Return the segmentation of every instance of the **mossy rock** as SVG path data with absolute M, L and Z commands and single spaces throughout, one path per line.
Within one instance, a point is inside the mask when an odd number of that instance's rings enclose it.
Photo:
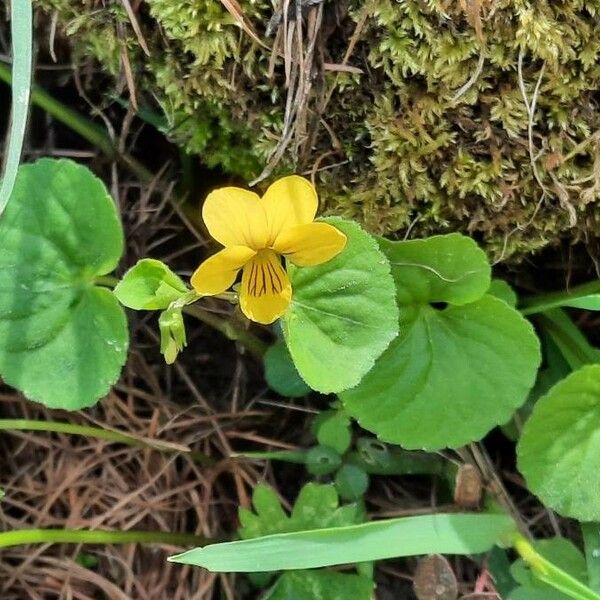
M 494 259 L 514 260 L 561 239 L 584 240 L 600 231 L 600 119 L 599 0 L 359 0 L 326 0 L 317 46 L 312 91 L 307 104 L 308 152 L 287 152 L 278 165 L 279 171 L 315 172 L 326 212 L 360 220 L 369 230 L 379 233 L 423 235 L 461 229 L 481 241 Z M 64 32 L 71 36 L 76 52 L 94 56 L 114 75 L 122 68 L 122 50 L 125 46 L 141 100 L 158 101 L 169 135 L 208 165 L 249 181 L 262 171 L 282 132 L 286 97 L 283 58 L 271 61 L 271 51 L 253 40 L 218 0 L 144 0 L 135 13 L 150 54 L 146 56 L 121 0 L 37 0 L 37 5 L 49 13 L 57 12 Z M 267 0 L 238 0 L 246 23 L 268 47 L 274 42 L 263 35 L 274 10 Z M 351 39 L 354 47 L 348 62 L 354 72 L 330 70 L 342 62 Z M 322 112 L 323 99 L 331 89 L 331 100 Z

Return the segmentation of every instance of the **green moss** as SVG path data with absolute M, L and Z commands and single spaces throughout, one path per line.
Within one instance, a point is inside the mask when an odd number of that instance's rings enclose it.
M 597 33 L 600 0 L 481 0 L 465 4 L 480 9 L 465 15 L 460 0 L 351 0 L 349 7 L 337 0 L 326 4 L 319 59 L 332 64 L 341 61 L 356 23 L 367 16 L 349 64 L 361 68 L 363 75 L 326 73 L 315 81 L 309 116 L 317 130 L 309 152 L 295 166 L 290 153 L 279 169 L 316 170 L 325 212 L 356 218 L 377 233 L 404 235 L 410 225 L 415 236 L 457 229 L 476 235 L 494 258 L 515 259 L 566 236 L 576 240 L 595 232 L 600 196 L 600 140 L 590 136 L 599 129 L 600 43 Z M 120 1 L 37 0 L 42 7 L 59 11 L 65 31 L 71 35 L 77 49 L 98 58 L 112 74 L 120 70 L 120 44 L 125 42 L 139 88 L 160 103 L 169 125 L 169 135 L 208 164 L 249 180 L 259 173 L 281 134 L 286 92 L 281 59 L 277 61 L 274 77 L 269 76 L 270 53 L 250 39 L 218 0 L 145 0 L 139 12 L 145 38 L 152 52 L 149 59 L 141 52 Z M 245 19 L 261 36 L 272 13 L 270 1 L 239 0 Z M 335 90 L 321 121 L 313 116 L 319 100 L 331 85 Z M 541 76 L 529 142 L 530 120 L 521 87 L 531 101 Z M 473 83 L 456 99 L 459 90 L 472 79 Z M 522 80 L 517 66 L 522 59 Z

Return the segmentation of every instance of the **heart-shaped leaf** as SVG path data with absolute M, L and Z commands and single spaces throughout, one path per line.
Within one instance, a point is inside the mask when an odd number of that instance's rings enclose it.
M 526 423 L 518 447 L 518 465 L 525 478 L 530 489 L 548 506 L 564 516 L 572 517 L 584 521 L 600 521 L 600 498 L 597 492 L 600 487 L 600 470 L 597 465 L 600 454 L 600 364 L 584 366 L 557 384 L 537 402 L 530 417 Z
M 398 312 L 394 295 L 394 286 L 388 261 L 379 249 L 375 240 L 354 223 L 335 218 L 325 220 L 344 232 L 348 239 L 346 247 L 338 256 L 322 265 L 298 268 L 290 265 L 289 270 L 293 291 L 292 304 L 282 320 L 284 336 L 294 362 L 301 376 L 311 388 L 325 393 L 338 392 L 357 384 L 396 335 L 398 330 Z
M 539 342 L 530 324 L 515 310 L 501 300 L 485 294 L 490 284 L 490 268 L 486 257 L 473 241 L 463 236 L 452 234 L 422 240 L 402 242 L 381 241 L 381 246 L 389 259 L 396 284 L 400 311 L 400 333 L 357 387 L 340 394 L 348 413 L 383 440 L 412 448 L 436 449 L 460 446 L 482 437 L 496 425 L 504 423 L 525 400 L 533 383 L 540 360 Z
M 3 243 L 0 264 L 0 374 L 7 383 L 19 389 L 28 397 L 51 407 L 73 410 L 94 404 L 117 379 L 126 357 L 128 337 L 125 315 L 111 291 L 94 285 L 96 278 L 111 272 L 116 266 L 123 251 L 123 233 L 114 205 L 103 184 L 87 169 L 71 161 L 43 159 L 34 164 L 21 167 L 10 203 L 0 222 L 0 239 Z

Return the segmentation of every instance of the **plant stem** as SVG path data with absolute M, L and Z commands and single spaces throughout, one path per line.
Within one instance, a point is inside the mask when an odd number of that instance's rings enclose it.
M 49 94 L 38 87 L 32 86 L 31 99 L 33 103 L 78 134 L 98 149 L 109 158 L 113 160 L 119 160 L 128 167 L 130 171 L 146 183 L 154 181 L 154 174 L 133 157 L 125 153 L 121 153 L 105 129 L 55 99 Z M 5 64 L 0 62 L 0 80 L 12 86 L 12 79 L 10 68 Z
M 0 419 L 0 431 L 38 431 L 69 434 L 95 438 L 115 443 L 120 443 L 131 446 L 144 447 L 163 452 L 181 452 L 190 456 L 197 463 L 207 466 L 214 463 L 214 459 L 200 452 L 182 452 L 181 449 L 164 444 L 159 441 L 148 440 L 132 436 L 121 432 L 103 429 L 98 427 L 80 425 L 64 422 L 42 421 L 19 419 Z
M 521 302 L 521 314 L 528 315 L 542 312 L 568 304 L 569 300 L 593 294 L 600 294 L 600 281 L 592 281 L 572 288 L 567 291 L 555 292 L 540 294 L 524 298 Z
M 262 360 L 268 345 L 255 335 L 230 321 L 223 320 L 202 308 L 194 304 L 184 307 L 183 312 L 197 319 L 219 331 L 228 339 L 240 342 L 256 359 Z
M 95 279 L 94 283 L 99 286 L 107 287 L 112 289 L 116 287 L 120 280 L 116 277 L 109 275 L 103 275 L 105 276 L 100 276 Z
M 94 544 L 125 544 L 129 543 L 162 544 L 181 546 L 194 546 L 205 545 L 211 541 L 193 534 L 156 531 L 113 531 L 91 530 L 47 529 L 23 529 L 0 533 L 0 548 L 10 547 L 28 544 L 53 543 Z
M 539 554 L 528 540 L 518 533 L 513 540 L 512 544 L 514 548 L 531 569 L 532 572 L 537 578 L 568 596 L 576 600 L 600 600 L 600 596 L 591 589 L 549 561 Z

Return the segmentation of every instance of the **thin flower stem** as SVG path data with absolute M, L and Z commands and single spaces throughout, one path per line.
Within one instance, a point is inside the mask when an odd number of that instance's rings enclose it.
M 116 277 L 108 275 L 104 275 L 96 278 L 94 283 L 99 286 L 107 287 L 113 289 L 119 283 L 119 279 Z
M 538 553 L 530 542 L 521 535 L 517 534 L 512 542 L 513 547 L 523 560 L 527 563 L 535 577 L 571 598 L 578 600 L 600 600 L 600 596 L 587 586 L 558 567 Z
M 125 544 L 132 543 L 155 544 L 163 544 L 179 546 L 194 546 L 205 545 L 211 541 L 203 537 L 192 534 L 157 531 L 114 531 L 92 530 L 46 529 L 21 529 L 0 533 L 0 548 L 12 547 L 21 545 L 51 543 L 88 544 Z
M 197 319 L 219 331 L 226 337 L 231 340 L 237 341 L 243 345 L 255 358 L 262 361 L 268 345 L 255 335 L 230 321 L 223 320 L 195 304 L 184 307 L 183 312 Z
M 184 452 L 181 448 L 158 441 L 136 437 L 117 431 L 104 429 L 99 427 L 79 425 L 66 422 L 42 421 L 22 419 L 0 419 L 0 431 L 39 431 L 53 433 L 62 433 L 87 437 L 91 437 L 115 443 L 120 443 L 131 446 L 150 448 L 158 451 L 170 453 L 179 452 L 190 456 L 196 463 L 206 466 L 213 464 L 215 459 L 200 452 Z

